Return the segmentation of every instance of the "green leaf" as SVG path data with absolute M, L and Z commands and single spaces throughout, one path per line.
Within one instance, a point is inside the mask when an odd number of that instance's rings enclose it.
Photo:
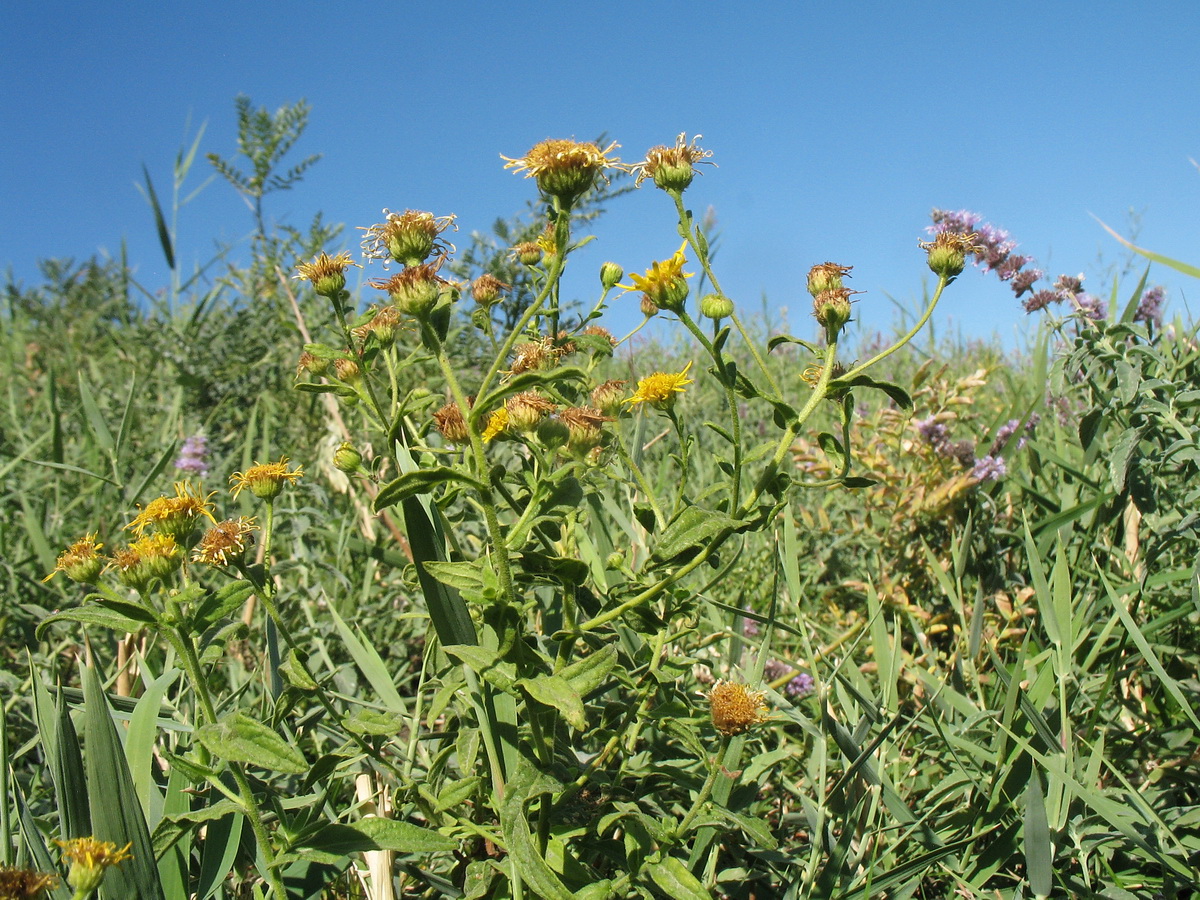
M 818 443 L 834 468 L 840 470 L 846 466 L 846 455 L 841 443 L 833 434 L 823 432 L 818 435 Z
M 85 764 L 93 836 L 121 847 L 131 843 L 132 858 L 107 870 L 101 889 L 102 900 L 123 900 L 132 896 L 149 900 L 164 900 L 150 835 L 133 783 L 122 744 L 109 708 L 98 673 L 94 666 L 84 666 L 82 674 L 84 698 L 84 725 L 87 738 Z
M 1030 887 L 1037 897 L 1049 897 L 1053 887 L 1053 852 L 1049 827 L 1038 773 L 1036 769 L 1030 773 L 1030 778 L 1026 791 L 1026 807 L 1024 825 L 1024 842 L 1027 870 Z
M 432 577 L 442 584 L 459 590 L 478 594 L 482 592 L 484 585 L 484 578 L 482 572 L 484 564 L 482 560 L 447 562 L 432 561 L 426 562 L 424 568 Z
M 674 857 L 667 857 L 657 862 L 649 863 L 646 868 L 652 880 L 671 900 L 712 900 L 712 896 L 703 885 L 688 869 L 682 861 Z
M 53 614 L 45 618 L 38 626 L 36 632 L 40 640 L 51 624 L 61 621 L 70 621 L 107 628 L 122 633 L 137 632 L 147 625 L 158 625 L 154 613 L 136 604 L 106 599 L 96 603 L 80 606 Z
M 523 881 L 544 900 L 573 900 L 572 894 L 545 861 L 532 835 L 523 807 L 530 798 L 543 794 L 552 794 L 561 789 L 561 784 L 534 769 L 523 757 L 517 773 L 509 782 L 500 809 L 502 831 L 510 857 L 515 863 Z
M 722 533 L 734 531 L 739 523 L 726 514 L 693 505 L 686 507 L 667 527 L 657 541 L 653 555 L 655 559 L 665 562 L 675 560 L 685 553 L 701 546 Z
M 1131 428 L 1124 431 L 1113 447 L 1109 460 L 1109 472 L 1113 490 L 1119 494 L 1125 490 L 1129 469 L 1135 453 L 1142 437 L 1141 429 Z
M 197 625 L 202 629 L 229 615 L 243 606 L 254 590 L 252 583 L 242 579 L 225 585 L 214 592 L 207 593 L 195 608 L 194 614 Z
M 605 644 L 602 648 L 579 659 L 555 673 L 569 682 L 572 689 L 581 697 L 586 696 L 602 684 L 616 664 L 618 655 L 618 647 L 614 644 Z
M 144 162 L 142 166 L 145 180 L 147 199 L 151 207 L 155 222 L 156 231 L 169 269 L 174 270 L 177 266 L 170 231 L 167 225 L 160 202 L 157 197 L 149 172 Z
M 505 691 L 512 690 L 516 682 L 515 665 L 501 662 L 495 650 L 477 645 L 444 645 L 444 653 L 459 660 L 490 683 Z
M 215 755 L 227 761 L 245 763 L 270 770 L 292 774 L 304 774 L 309 767 L 302 753 L 287 742 L 271 728 L 239 712 L 234 712 L 224 717 L 218 723 L 201 726 L 195 732 L 195 738 Z
M 331 604 L 329 612 L 343 643 L 357 666 L 363 673 L 382 702 L 393 712 L 405 714 L 406 706 L 397 689 L 385 663 L 371 644 L 363 641 L 349 628 L 335 608 Z
M 913 407 L 913 402 L 908 392 L 898 385 L 890 382 L 878 381 L 865 374 L 861 374 L 849 379 L 841 378 L 831 380 L 829 384 L 830 391 L 859 387 L 866 387 L 882 391 L 902 409 L 910 411 Z
M 448 467 L 434 467 L 405 473 L 387 484 L 380 490 L 374 502 L 374 511 L 379 512 L 406 499 L 419 495 L 429 493 L 438 486 L 452 482 L 460 482 L 480 491 L 486 490 L 486 486 L 476 479 L 456 469 Z
M 351 853 L 380 850 L 415 854 L 419 853 L 446 852 L 456 849 L 457 842 L 432 830 L 405 822 L 378 817 L 367 817 L 351 824 L 334 823 L 324 826 L 298 842 L 295 846 L 309 848 L 327 854 L 343 857 Z
M 578 731 L 586 730 L 586 722 L 583 704 L 580 696 L 567 679 L 557 675 L 541 675 L 534 678 L 522 678 L 516 683 L 521 687 L 536 701 L 546 706 L 557 709 L 569 725 Z

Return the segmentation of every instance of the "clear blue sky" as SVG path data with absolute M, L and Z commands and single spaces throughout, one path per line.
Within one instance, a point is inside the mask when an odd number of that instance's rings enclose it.
M 143 284 L 161 286 L 167 277 L 147 206 L 135 188 L 144 162 L 165 195 L 176 150 L 206 122 L 202 151 L 235 152 L 234 96 L 242 92 L 269 109 L 305 97 L 312 106 L 311 124 L 296 153 L 325 155 L 298 189 L 272 197 L 268 213 L 302 229 L 317 211 L 347 226 L 347 246 L 356 249 L 353 226 L 377 222 L 383 207 L 458 214 L 460 247 L 472 231 L 522 209 L 534 184 L 502 169 L 498 154 L 518 156 L 544 137 L 614 137 L 627 161 L 682 132 L 701 133 L 719 168 L 708 169 L 687 194 L 696 214 L 714 206 L 724 240 L 716 265 L 728 293 L 745 308 L 788 307 L 794 332 L 811 334 L 803 274 L 825 259 L 853 266 L 859 316 L 867 326 L 888 326 L 894 312 L 889 296 L 912 305 L 929 275 L 916 245 L 933 206 L 973 209 L 1008 230 L 1049 274 L 1087 272 L 1086 288 L 1102 293 L 1096 261 L 1119 262 L 1123 252 L 1091 216 L 1129 233 L 1129 209 L 1141 213 L 1140 244 L 1200 264 L 1200 176 L 1188 158 L 1200 159 L 1200 2 L 829 3 L 619 2 L 278 3 L 192 2 L 103 4 L 20 0 L 7 6 L 1 46 L 0 263 L 27 285 L 37 282 L 36 260 L 117 252 L 123 237 Z M 572 273 L 579 293 L 590 292 L 600 263 L 609 258 L 637 271 L 676 250 L 672 210 L 666 196 L 649 187 L 617 203 Z M 946 295 L 941 326 L 1012 341 L 1032 327 L 1005 285 L 970 269 Z M 178 250 L 186 263 L 204 258 L 216 240 L 245 241 L 252 219 L 228 184 L 215 180 L 181 213 Z M 1169 286 L 1169 312 L 1197 299 L 1200 284 L 1159 269 L 1151 277 Z M 187 187 L 196 188 L 211 172 L 201 158 Z

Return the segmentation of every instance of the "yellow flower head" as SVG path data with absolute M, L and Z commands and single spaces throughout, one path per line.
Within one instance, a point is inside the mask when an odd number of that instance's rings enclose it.
M 500 155 L 506 162 L 504 167 L 526 172 L 526 176 L 535 178 L 541 191 L 548 195 L 557 197 L 564 206 L 569 206 L 594 184 L 596 177 L 609 169 L 624 169 L 618 159 L 609 156 L 610 152 L 620 145 L 614 142 L 602 151 L 596 143 L 559 139 L 550 139 L 537 144 L 523 157 L 514 159 Z
M 442 256 L 454 252 L 454 246 L 441 240 L 440 235 L 452 226 L 456 217 L 452 215 L 436 217 L 430 212 L 410 210 L 398 214 L 384 209 L 385 222 L 360 229 L 366 231 L 361 244 L 364 256 L 369 259 L 394 260 L 406 266 L 422 265 L 435 252 Z
M 134 541 L 126 547 L 115 550 L 107 568 L 115 572 L 121 583 L 136 590 L 144 590 L 154 578 L 164 579 L 176 570 L 183 562 L 182 550 L 172 535 L 164 533 L 154 533 Z
M 141 537 L 149 527 L 156 532 L 171 535 L 184 543 L 202 517 L 216 524 L 212 513 L 213 507 L 209 501 L 215 492 L 204 496 L 187 481 L 175 483 L 176 497 L 161 496 L 147 504 L 127 527 Z
M 696 173 L 695 165 L 704 161 L 712 155 L 711 151 L 701 149 L 696 145 L 702 136 L 697 134 L 689 143 L 686 139 L 686 133 L 680 133 L 673 147 L 657 146 L 650 149 L 645 160 L 634 165 L 632 169 L 636 174 L 636 184 L 640 185 L 646 178 L 651 178 L 658 188 L 668 191 L 683 191 L 689 186 Z
M 714 726 L 719 733 L 725 736 L 733 736 L 744 732 L 766 720 L 767 716 L 767 708 L 763 693 L 750 690 L 745 684 L 722 681 L 718 681 L 706 695 L 709 701 L 711 718 Z
M 303 473 L 300 467 L 291 472 L 287 468 L 288 458 L 284 455 L 278 463 L 256 464 L 244 473 L 234 473 L 230 479 L 235 498 L 244 488 L 249 488 L 254 495 L 260 499 L 270 501 L 276 498 L 282 490 L 284 483 L 297 480 Z
M 115 866 L 132 857 L 130 853 L 131 843 L 127 843 L 123 848 L 118 849 L 115 843 L 97 840 L 93 837 L 83 837 L 65 841 L 55 840 L 56 844 L 63 848 L 62 859 L 69 867 L 67 880 L 78 896 L 88 896 L 100 886 L 107 868 Z
M 47 891 L 57 885 L 59 879 L 55 874 L 42 873 L 34 870 L 5 865 L 0 865 L 0 900 L 39 900 L 45 896 Z
M 648 403 L 657 409 L 668 410 L 673 407 L 677 393 L 681 393 L 686 385 L 695 383 L 686 377 L 693 363 L 689 362 L 685 369 L 678 373 L 667 373 L 657 372 L 640 380 L 634 395 L 623 402 L 631 404 Z
M 654 262 L 644 275 L 630 273 L 631 286 L 621 285 L 627 291 L 641 290 L 644 299 L 657 307 L 677 312 L 681 310 L 689 290 L 686 279 L 693 277 L 694 273 L 687 273 L 683 271 L 686 260 L 684 252 L 687 246 L 686 239 L 675 253 L 666 261 Z
M 93 583 L 102 570 L 104 561 L 98 552 L 104 545 L 97 541 L 95 533 L 90 533 L 75 542 L 57 558 L 57 563 L 54 570 L 44 578 L 42 582 L 49 582 L 57 572 L 62 571 L 72 580 L 81 583 Z
M 357 266 L 347 252 L 342 252 L 333 258 L 323 252 L 310 263 L 297 263 L 296 268 L 298 274 L 293 278 L 309 280 L 318 294 L 336 298 L 345 287 L 345 270 L 351 266 Z
M 235 519 L 228 519 L 216 524 L 205 533 L 193 555 L 193 561 L 215 566 L 228 564 L 231 558 L 236 561 L 242 557 L 247 546 L 247 538 L 256 528 L 251 517 L 240 516 Z
M 500 407 L 491 414 L 482 436 L 483 442 L 488 443 L 507 430 L 509 423 L 509 411 L 504 407 Z

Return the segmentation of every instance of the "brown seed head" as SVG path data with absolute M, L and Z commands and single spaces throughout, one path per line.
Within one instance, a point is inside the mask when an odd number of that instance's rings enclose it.
M 467 423 L 462 412 L 457 403 L 451 402 L 442 407 L 434 413 L 434 422 L 437 429 L 446 440 L 453 444 L 467 444 L 470 439 Z
M 709 701 L 712 721 L 717 731 L 724 736 L 732 736 L 743 733 L 766 720 L 767 707 L 762 692 L 752 691 L 744 684 L 719 680 L 706 695 Z

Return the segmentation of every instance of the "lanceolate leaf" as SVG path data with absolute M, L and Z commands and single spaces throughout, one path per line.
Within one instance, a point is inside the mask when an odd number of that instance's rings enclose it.
M 275 771 L 293 774 L 307 773 L 309 767 L 302 753 L 267 726 L 239 712 L 235 712 L 224 717 L 219 723 L 202 726 L 196 730 L 196 738 L 215 755 L 227 761 L 244 763 Z

